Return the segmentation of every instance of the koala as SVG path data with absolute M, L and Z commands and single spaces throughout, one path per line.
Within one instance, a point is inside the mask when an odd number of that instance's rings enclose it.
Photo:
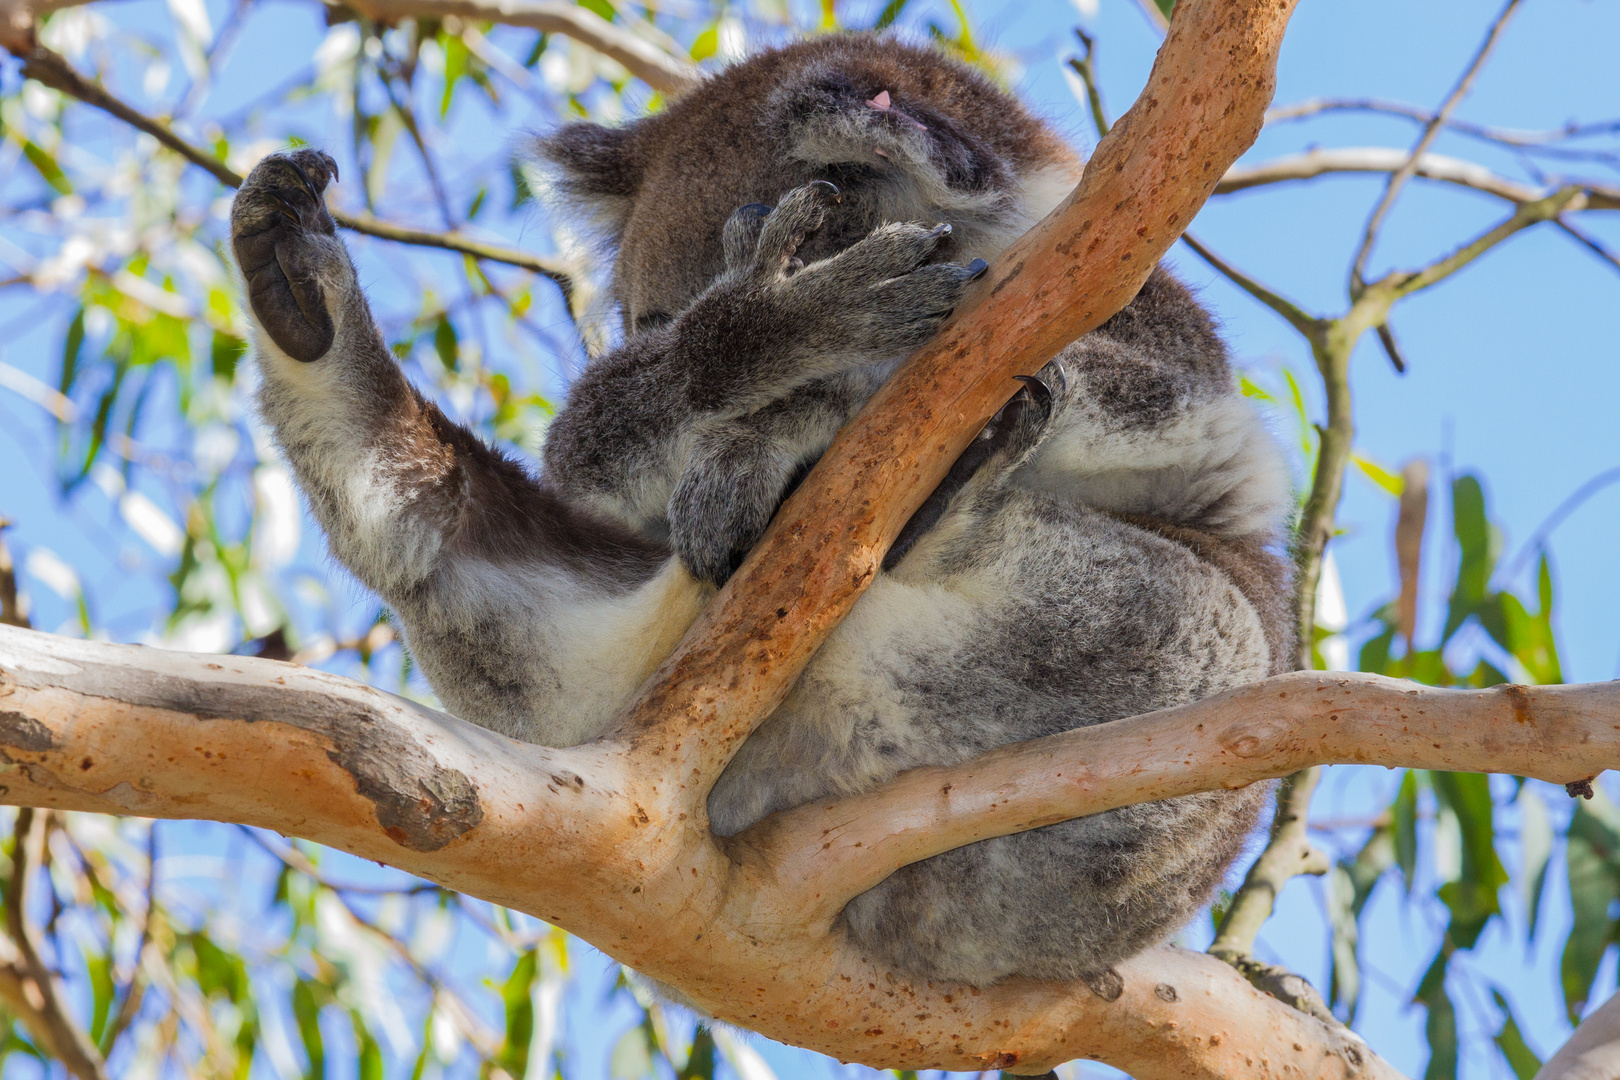
M 534 150 L 561 205 L 608 243 L 623 343 L 589 360 L 548 433 L 542 470 L 529 469 L 450 420 L 405 379 L 385 345 L 321 196 L 337 167 L 313 149 L 269 157 L 253 171 L 232 206 L 232 236 L 253 315 L 259 406 L 339 560 L 395 610 L 420 668 L 453 713 L 516 738 L 565 747 L 600 735 L 739 563 L 807 468 L 906 354 L 933 337 L 992 259 L 1071 190 L 1084 163 L 1047 124 L 983 76 L 937 52 L 880 36 L 825 36 L 762 52 L 713 75 L 661 112 L 613 129 L 576 122 L 540 139 Z M 976 439 L 902 535 L 870 587 L 717 782 L 706 803 L 712 831 L 729 837 L 782 808 L 865 790 L 915 766 L 957 764 L 1002 745 L 1193 701 L 1289 668 L 1293 649 L 1282 534 L 1292 495 L 1277 445 L 1238 388 L 1215 324 L 1185 288 L 1161 267 L 1125 309 L 1051 358 Z M 1092 976 L 1176 931 L 1205 903 L 1253 831 L 1266 791 L 1257 786 L 1131 806 L 964 847 L 904 868 L 847 905 L 843 925 L 860 949 L 919 978 L 985 985 L 1012 975 L 1055 980 Z

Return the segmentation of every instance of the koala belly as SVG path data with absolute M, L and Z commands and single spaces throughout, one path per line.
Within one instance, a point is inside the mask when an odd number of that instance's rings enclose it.
M 894 575 L 880 576 L 817 655 L 785 702 L 745 744 L 709 796 L 714 831 L 730 836 L 772 812 L 825 796 L 857 793 L 912 767 L 957 763 L 1002 745 L 1196 700 L 1266 676 L 1270 658 L 1259 614 L 1227 576 L 1180 544 L 1108 516 L 1030 492 L 1014 491 L 969 527 L 913 553 Z M 1268 785 L 1127 807 L 970 845 L 904 868 L 847 905 L 848 932 L 870 953 L 919 976 L 983 985 L 1006 976 L 1067 979 L 1102 970 L 1175 932 L 1206 902 L 1253 828 Z

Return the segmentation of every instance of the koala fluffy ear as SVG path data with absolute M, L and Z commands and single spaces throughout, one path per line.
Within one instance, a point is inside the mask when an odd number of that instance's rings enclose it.
M 616 234 L 622 227 L 632 201 L 642 182 L 645 166 L 639 152 L 636 123 L 612 128 L 589 123 L 570 123 L 535 141 L 534 151 L 555 195 L 587 211 L 597 222 Z

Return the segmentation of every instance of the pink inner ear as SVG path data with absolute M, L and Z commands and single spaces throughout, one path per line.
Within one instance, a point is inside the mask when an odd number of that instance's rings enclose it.
M 882 90 L 874 98 L 867 101 L 867 104 L 881 111 L 888 110 L 891 106 L 891 101 L 890 96 L 887 90 Z

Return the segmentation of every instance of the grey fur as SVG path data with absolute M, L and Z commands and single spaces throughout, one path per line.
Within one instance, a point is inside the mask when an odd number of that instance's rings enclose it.
M 262 408 L 340 559 L 398 610 L 418 662 L 457 714 L 520 738 L 564 746 L 599 734 L 755 541 L 788 491 L 904 354 L 934 334 L 980 267 L 1073 186 L 1079 161 L 1012 98 L 943 56 L 878 38 L 824 37 L 760 55 L 716 76 L 660 114 L 616 130 L 573 124 L 541 144 L 558 192 L 618 244 L 613 288 L 624 317 L 624 344 L 589 363 L 552 428 L 539 480 L 450 422 L 406 383 L 383 347 L 347 257 L 290 162 L 323 187 L 331 162 L 307 150 L 260 164 L 237 197 L 232 227 L 256 319 Z M 806 799 L 862 791 L 912 766 L 960 762 L 999 745 L 1191 701 L 1281 670 L 1290 656 L 1284 563 L 1276 553 L 1289 494 L 1276 446 L 1237 389 L 1212 322 L 1181 285 L 1157 270 L 1132 305 L 1052 360 L 1037 386 L 1014 395 L 907 530 L 891 560 L 776 711 L 744 745 L 709 797 L 711 827 L 725 836 Z M 862 947 L 911 973 L 983 985 L 1010 974 L 1065 979 L 1096 973 L 1177 929 L 1204 903 L 1251 832 L 1265 791 L 1259 787 L 1130 807 L 963 848 L 904 869 L 848 905 L 845 926 Z

